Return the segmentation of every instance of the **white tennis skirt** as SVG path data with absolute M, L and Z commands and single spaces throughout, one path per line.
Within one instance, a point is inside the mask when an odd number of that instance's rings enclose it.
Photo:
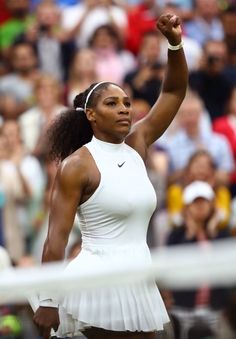
M 145 281 L 139 277 L 136 283 L 126 282 L 121 284 L 115 281 L 111 274 L 110 285 L 106 283 L 104 287 L 100 287 L 73 292 L 65 296 L 61 301 L 59 307 L 60 325 L 55 335 L 58 337 L 72 337 L 78 335 L 85 329 L 89 327 L 97 327 L 114 331 L 142 331 L 147 332 L 163 330 L 163 325 L 169 321 L 168 315 L 155 281 Z M 146 244 L 118 246 L 97 246 L 85 244 L 77 257 L 70 262 L 65 271 L 77 270 L 82 275 L 92 271 L 96 272 L 107 271 L 107 267 L 121 269 L 125 267 L 131 267 L 148 266 L 151 262 L 151 258 L 149 250 Z M 127 268 L 127 276 L 130 274 Z

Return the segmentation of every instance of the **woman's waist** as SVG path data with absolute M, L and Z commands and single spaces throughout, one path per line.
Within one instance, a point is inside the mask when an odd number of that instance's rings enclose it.
M 99 239 L 100 240 L 89 239 L 83 238 L 82 243 L 82 249 L 93 253 L 102 254 L 110 254 L 108 255 L 115 254 L 121 254 L 121 253 L 125 254 L 129 253 L 130 254 L 134 253 L 135 254 L 143 252 L 148 252 L 149 254 L 149 249 L 146 242 L 145 241 L 139 242 L 120 242 L 106 241 Z

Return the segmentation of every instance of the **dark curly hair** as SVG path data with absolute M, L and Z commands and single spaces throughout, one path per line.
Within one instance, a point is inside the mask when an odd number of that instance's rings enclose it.
M 55 160 L 59 162 L 63 160 L 79 148 L 90 141 L 91 141 L 93 135 L 93 131 L 84 111 L 86 100 L 89 93 L 98 83 L 93 83 L 90 87 L 76 96 L 74 100 L 74 109 L 69 109 L 57 116 L 53 123 L 47 132 L 46 143 L 47 141 L 47 157 L 51 160 Z M 112 83 L 108 82 L 101 82 L 98 86 L 91 94 L 89 97 L 86 107 L 94 108 L 103 90 L 108 88 L 108 86 Z

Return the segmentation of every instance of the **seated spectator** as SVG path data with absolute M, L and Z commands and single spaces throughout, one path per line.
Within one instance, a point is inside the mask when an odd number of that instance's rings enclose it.
M 156 100 L 159 94 L 161 86 L 161 82 L 163 77 L 163 73 L 164 67 L 159 61 L 160 53 L 160 37 L 157 31 L 152 31 L 145 34 L 141 43 L 138 55 L 138 64 L 135 70 L 127 74 L 124 79 L 124 87 L 129 94 L 135 99 L 142 99 L 146 101 L 151 107 Z
M 180 108 L 178 116 L 179 129 L 170 140 L 163 145 L 166 149 L 169 155 L 170 163 L 169 179 L 170 183 L 177 182 L 183 177 L 183 172 L 192 154 L 201 149 L 207 150 L 210 153 L 217 168 L 217 182 L 223 185 L 228 185 L 230 181 L 230 175 L 234 167 L 233 156 L 227 139 L 223 136 L 213 132 L 213 131 L 202 124 L 202 116 L 204 113 L 204 105 L 198 96 L 191 93 L 188 93 Z
M 77 93 L 83 92 L 87 88 L 93 83 L 98 82 L 98 78 L 96 68 L 95 58 L 95 54 L 93 50 L 89 48 L 82 48 L 75 52 L 72 62 L 69 68 L 68 78 L 65 87 L 65 94 L 64 92 L 66 106 L 67 105 L 72 107 L 74 98 Z
M 112 0 L 81 0 L 80 2 L 73 6 L 66 8 L 62 11 L 62 25 L 63 29 L 67 30 L 70 35 L 70 37 L 75 39 L 76 45 L 79 48 L 84 47 L 88 47 L 89 40 L 90 40 L 94 32 L 99 26 L 107 24 L 111 24 L 117 31 L 121 39 L 124 40 L 126 30 L 127 26 L 127 16 L 125 10 L 119 6 L 113 3 Z
M 33 90 L 34 84 L 36 80 L 39 75 L 39 71 L 37 67 L 37 56 L 35 51 L 33 47 L 30 43 L 25 42 L 21 42 L 12 46 L 10 58 L 12 68 L 12 72 L 0 78 L 0 110 L 4 118 L 15 118 L 17 117 L 28 108 L 32 106 L 33 102 Z
M 217 227 L 220 229 L 227 227 L 229 223 L 230 214 L 231 210 L 231 195 L 228 187 L 217 183 L 217 169 L 210 154 L 204 150 L 198 150 L 191 156 L 185 169 L 181 181 L 178 183 L 170 185 L 167 190 L 167 212 L 170 219 L 171 224 L 175 226 L 181 225 L 182 221 L 183 197 L 183 193 L 184 187 L 194 181 L 198 180 L 206 182 L 212 187 L 215 193 L 215 204 L 216 212 L 218 216 L 218 223 Z
M 225 111 L 226 114 L 223 116 L 215 119 L 213 123 L 213 130 L 218 133 L 224 135 L 227 139 L 231 148 L 234 159 L 234 163 L 236 164 L 236 86 L 235 86 L 232 91 L 227 107 Z M 235 196 L 236 194 L 236 170 L 234 165 L 234 170 L 233 170 L 230 183 L 231 185 L 231 191 L 233 196 Z
M 203 50 L 203 58 L 201 67 L 197 70 L 190 73 L 189 80 L 190 87 L 197 92 L 204 102 L 205 106 L 209 113 L 212 120 L 224 114 L 226 104 L 228 100 L 233 86 L 234 80 L 236 76 L 236 70 L 228 71 L 227 60 L 227 47 L 224 41 L 218 41 L 210 40 L 205 43 Z
M 183 215 L 183 221 L 182 226 L 172 229 L 169 234 L 167 240 L 167 246 L 194 243 L 199 243 L 199 246 L 218 239 L 222 239 L 229 236 L 226 230 L 219 230 L 217 227 L 218 219 L 214 203 L 215 195 L 214 191 L 208 183 L 201 181 L 195 181 L 186 186 L 183 192 L 183 200 L 184 204 Z M 199 286 L 199 288 L 194 290 L 188 289 L 190 290 L 173 291 L 174 305 L 188 309 L 194 309 L 198 307 L 209 307 L 213 309 L 222 309 L 225 303 L 227 294 L 226 290 L 215 288 L 209 288 L 209 286 Z
M 133 55 L 127 50 L 122 47 L 122 43 L 117 32 L 112 25 L 102 25 L 96 29 L 90 40 L 90 46 L 94 52 L 95 56 L 96 74 L 97 72 L 98 81 L 110 81 L 121 85 L 126 74 L 132 71 L 136 66 L 136 61 Z
M 195 8 L 194 9 L 194 16 L 192 20 L 187 21 L 184 25 L 184 31 L 187 36 L 195 40 L 203 46 L 208 40 L 224 40 L 224 33 L 223 26 L 219 17 L 219 13 L 220 14 L 217 0 L 195 0 L 194 3 Z
M 35 97 L 35 105 L 20 116 L 19 120 L 22 136 L 23 141 L 28 151 L 37 156 L 37 157 L 41 157 L 43 152 L 41 142 L 45 132 L 48 126 L 56 115 L 62 112 L 66 108 L 61 104 L 62 98 L 62 94 L 61 85 L 56 79 L 51 76 L 46 74 L 42 74 L 35 83 L 34 91 Z

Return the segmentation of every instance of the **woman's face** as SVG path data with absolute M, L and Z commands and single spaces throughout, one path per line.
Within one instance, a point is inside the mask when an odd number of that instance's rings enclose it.
M 91 123 L 94 130 L 94 135 L 103 139 L 101 140 L 105 140 L 113 142 L 120 142 L 126 137 L 129 132 L 131 127 L 132 117 L 132 111 L 130 98 L 127 95 L 121 88 L 115 85 L 111 84 L 108 88 L 101 91 L 101 94 L 97 101 L 96 107 L 87 110 L 87 116 Z
M 210 201 L 204 198 L 198 197 L 200 198 L 195 199 L 192 203 L 187 206 L 186 206 L 188 213 L 194 221 L 199 222 L 206 222 L 207 220 L 210 216 L 213 210 L 213 201 Z

